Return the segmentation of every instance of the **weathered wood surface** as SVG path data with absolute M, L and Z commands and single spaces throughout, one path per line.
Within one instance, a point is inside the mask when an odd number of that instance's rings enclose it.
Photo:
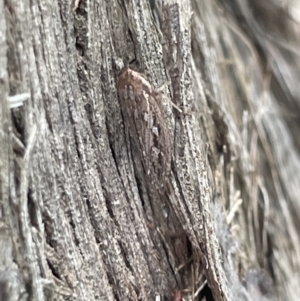
M 182 295 L 185 300 L 298 300 L 300 275 L 299 214 L 300 168 L 299 111 L 299 20 L 296 3 L 281 7 L 275 2 L 262 4 L 258 1 L 182 1 L 178 0 L 154 1 L 139 0 L 131 1 L 20 1 L 0 1 L 0 88 L 1 94 L 0 127 L 0 186 L 0 300 L 179 300 Z M 163 113 L 170 137 L 171 165 L 163 189 L 158 189 L 144 169 L 146 159 L 142 158 L 123 118 L 117 90 L 117 81 L 120 70 L 128 65 L 142 74 L 157 89 L 161 87 Z

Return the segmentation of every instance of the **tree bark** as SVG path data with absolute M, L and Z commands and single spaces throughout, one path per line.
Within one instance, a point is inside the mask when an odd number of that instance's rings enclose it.
M 0 89 L 1 93 L 0 130 L 1 157 L 0 258 L 0 300 L 205 300 L 298 300 L 300 275 L 299 215 L 300 163 L 299 116 L 299 21 L 294 3 L 282 7 L 275 1 L 191 1 L 185 0 L 53 1 L 37 0 L 20 2 L 8 0 L 0 2 Z M 125 68 L 136 71 L 136 80 L 148 85 L 153 92 L 129 90 L 133 98 L 154 96 L 155 115 L 147 106 L 140 112 L 134 107 L 132 116 L 142 116 L 138 119 L 143 131 L 132 131 L 131 121 L 123 115 L 129 106 L 120 95 L 118 79 Z M 170 155 L 170 164 L 163 175 L 158 175 L 151 155 L 154 150 Z M 161 139 L 158 150 L 148 146 L 149 135 L 160 135 L 162 127 L 169 139 Z M 150 115 L 158 129 L 150 127 Z

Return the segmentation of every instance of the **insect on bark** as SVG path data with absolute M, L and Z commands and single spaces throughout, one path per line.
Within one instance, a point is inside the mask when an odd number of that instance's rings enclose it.
M 144 76 L 130 68 L 126 68 L 119 75 L 117 86 L 120 103 L 125 125 L 138 151 L 146 174 L 150 181 L 161 188 L 164 184 L 170 168 L 171 159 L 170 140 L 166 118 L 164 117 L 163 108 L 161 102 L 162 97 L 160 91 L 154 88 Z

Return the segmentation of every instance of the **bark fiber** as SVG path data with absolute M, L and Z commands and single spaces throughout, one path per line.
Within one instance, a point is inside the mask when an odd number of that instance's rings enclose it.
M 300 204 L 299 200 L 300 184 L 300 58 L 300 7 L 295 1 L 263 0 L 202 1 L 196 0 L 92 0 L 58 1 L 36 0 L 28 1 L 0 0 L 0 91 L 1 95 L 0 130 L 0 300 L 149 300 L 153 301 L 210 300 L 221 301 L 238 300 L 284 300 L 297 301 L 300 295 Z M 172 159 L 164 190 L 157 190 L 144 172 L 142 161 L 124 124 L 116 83 L 121 69 L 128 66 L 142 74 L 162 93 L 162 106 L 170 135 Z

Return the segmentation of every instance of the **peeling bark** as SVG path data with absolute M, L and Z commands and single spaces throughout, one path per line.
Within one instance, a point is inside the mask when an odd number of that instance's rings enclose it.
M 145 0 L 123 1 L 24 1 L 7 0 L 0 3 L 0 81 L 1 101 L 0 120 L 1 168 L 0 273 L 0 300 L 192 300 L 297 300 L 300 262 L 298 193 L 299 189 L 299 90 L 298 86 L 299 70 L 299 19 L 289 10 L 293 5 L 282 7 L 276 2 L 236 1 L 149 1 Z M 128 66 L 139 72 L 163 95 L 160 106 L 170 138 L 171 169 L 166 176 L 163 189 L 158 189 L 145 169 L 145 158 L 137 149 L 137 139 L 132 139 L 122 115 L 116 84 L 121 69 Z M 276 26 L 276 16 L 283 16 L 284 30 Z

